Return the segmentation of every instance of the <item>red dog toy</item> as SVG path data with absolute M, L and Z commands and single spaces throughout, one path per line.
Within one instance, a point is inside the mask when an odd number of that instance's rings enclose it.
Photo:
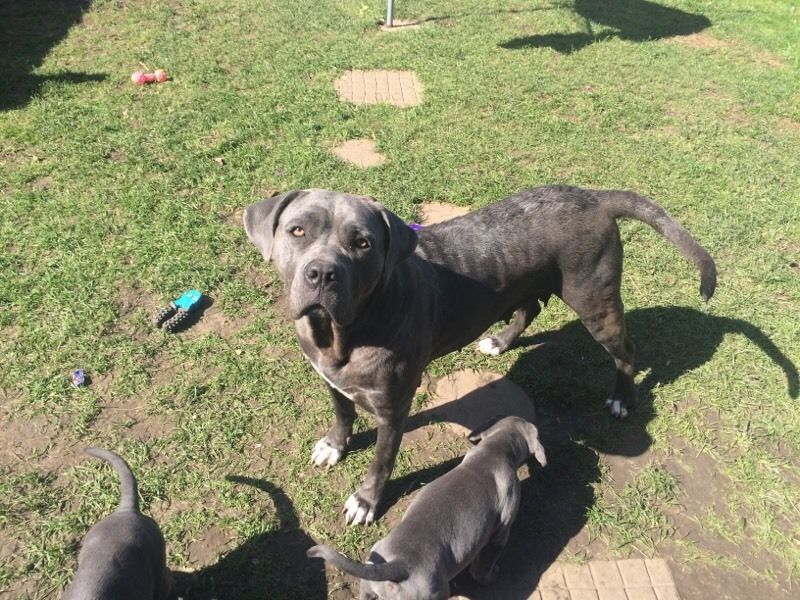
M 131 81 L 136 85 L 141 85 L 158 82 L 159 83 L 164 82 L 168 80 L 168 75 L 166 71 L 162 69 L 159 69 L 152 73 L 147 73 L 140 71 L 134 72 L 131 77 Z

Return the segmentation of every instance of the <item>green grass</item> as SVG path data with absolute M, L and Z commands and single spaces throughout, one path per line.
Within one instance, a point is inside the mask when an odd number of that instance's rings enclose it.
M 800 570 L 800 414 L 797 410 L 796 364 L 800 357 L 800 96 L 800 34 L 797 3 L 775 0 L 751 2 L 682 0 L 603 2 L 464 0 L 397 3 L 397 17 L 426 20 L 418 30 L 384 34 L 375 25 L 386 5 L 376 1 L 173 0 L 96 0 L 82 10 L 78 2 L 0 2 L 0 396 L 5 427 L 0 429 L 0 591 L 19 598 L 50 598 L 72 577 L 79 538 L 116 503 L 116 483 L 109 469 L 79 455 L 83 445 L 99 445 L 122 451 L 138 473 L 144 509 L 162 524 L 173 569 L 199 568 L 192 592 L 230 598 L 311 598 L 347 584 L 302 558 L 310 539 L 327 541 L 360 558 L 388 526 L 345 530 L 338 509 L 362 478 L 373 452 L 367 443 L 329 472 L 310 469 L 308 455 L 332 414 L 324 385 L 302 357 L 278 302 L 283 287 L 246 240 L 236 212 L 270 190 L 321 187 L 373 195 L 408 221 L 416 218 L 422 201 L 445 201 L 476 209 L 527 186 L 558 182 L 637 190 L 654 198 L 681 221 L 718 261 L 720 286 L 708 308 L 697 299 L 697 274 L 658 235 L 639 223 L 620 224 L 627 255 L 622 289 L 639 355 L 642 408 L 627 424 L 609 423 L 600 406 L 612 382 L 611 364 L 559 302 L 553 300 L 531 330 L 560 332 L 562 343 L 518 348 L 495 360 L 466 349 L 431 364 L 432 377 L 467 367 L 507 373 L 549 414 L 590 415 L 593 424 L 577 430 L 575 444 L 551 451 L 551 467 L 537 472 L 524 498 L 518 531 L 538 535 L 535 504 L 555 492 L 586 497 L 572 511 L 599 544 L 580 549 L 558 530 L 545 532 L 572 556 L 605 558 L 636 553 L 667 555 L 694 568 L 737 572 L 749 553 L 763 557 L 766 571 L 745 576 L 766 586 L 762 595 L 787 595 Z M 425 87 L 420 107 L 354 106 L 337 101 L 332 82 L 347 68 L 414 69 Z M 192 286 L 207 292 L 215 305 L 194 329 L 173 337 L 151 329 L 148 317 L 160 304 Z M 696 538 L 674 541 L 683 506 L 703 488 L 692 466 L 699 458 L 712 461 L 727 501 L 690 504 Z M 404 448 L 394 478 L 411 485 L 416 473 L 458 456 L 464 447 L 446 444 L 429 449 Z M 353 137 L 373 137 L 388 163 L 368 171 L 346 166 L 329 151 L 333 145 Z M 624 440 L 645 437 L 644 458 L 622 486 L 597 452 L 624 453 Z M 141 67 L 168 69 L 171 82 L 142 88 L 130 85 L 128 75 Z M 92 376 L 92 386 L 76 390 L 67 375 L 79 365 Z M 669 34 L 688 25 L 700 30 L 689 40 Z M 223 542 L 202 541 L 216 527 Z M 369 442 L 371 420 L 358 423 Z

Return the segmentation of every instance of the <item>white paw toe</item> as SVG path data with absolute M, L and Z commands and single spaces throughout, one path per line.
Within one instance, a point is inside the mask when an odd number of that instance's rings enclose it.
M 326 438 L 322 438 L 316 443 L 312 452 L 312 461 L 317 466 L 332 466 L 339 462 L 343 456 L 343 452 L 333 447 L 327 442 Z
M 494 356 L 498 356 L 501 351 L 500 346 L 497 340 L 493 337 L 488 337 L 479 341 L 478 345 L 478 349 L 481 353 Z
M 346 523 L 352 525 L 369 524 L 374 521 L 374 508 L 371 507 L 356 494 L 354 492 L 347 500 L 344 508 Z
M 616 399 L 608 398 L 605 403 L 609 409 L 612 415 L 620 419 L 625 419 L 628 415 L 628 411 L 625 407 L 623 401 Z

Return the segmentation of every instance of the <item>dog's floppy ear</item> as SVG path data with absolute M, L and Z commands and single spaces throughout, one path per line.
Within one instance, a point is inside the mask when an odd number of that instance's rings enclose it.
M 485 422 L 469 433 L 468 438 L 469 442 L 473 444 L 478 444 L 494 425 L 505 417 L 505 415 L 495 415 Z
M 383 282 L 386 283 L 397 265 L 410 256 L 416 247 L 418 239 L 415 231 L 413 230 L 396 215 L 387 209 L 382 204 L 376 202 L 385 225 L 387 233 L 386 252 L 383 275 Z
M 527 422 L 524 424 L 525 432 L 525 437 L 528 444 L 530 454 L 533 455 L 542 467 L 546 466 L 547 462 L 544 449 L 539 440 L 538 429 L 531 423 Z
M 270 261 L 274 237 L 280 215 L 287 206 L 294 200 L 306 192 L 302 190 L 294 190 L 284 194 L 265 199 L 246 208 L 243 217 L 244 226 L 249 239 L 261 252 L 265 260 Z

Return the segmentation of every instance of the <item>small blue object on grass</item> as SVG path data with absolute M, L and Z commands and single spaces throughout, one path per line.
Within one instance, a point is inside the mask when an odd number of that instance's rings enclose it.
M 175 305 L 179 308 L 189 311 L 195 308 L 199 303 L 202 295 L 200 291 L 193 289 L 186 292 L 175 301 Z
M 73 386 L 77 387 L 81 386 L 85 384 L 85 377 L 84 370 L 80 368 L 73 370 L 71 377 Z
M 178 298 L 160 309 L 153 318 L 155 325 L 169 332 L 173 332 L 186 322 L 191 312 L 198 307 L 202 298 L 202 293 L 195 288 L 184 293 Z

